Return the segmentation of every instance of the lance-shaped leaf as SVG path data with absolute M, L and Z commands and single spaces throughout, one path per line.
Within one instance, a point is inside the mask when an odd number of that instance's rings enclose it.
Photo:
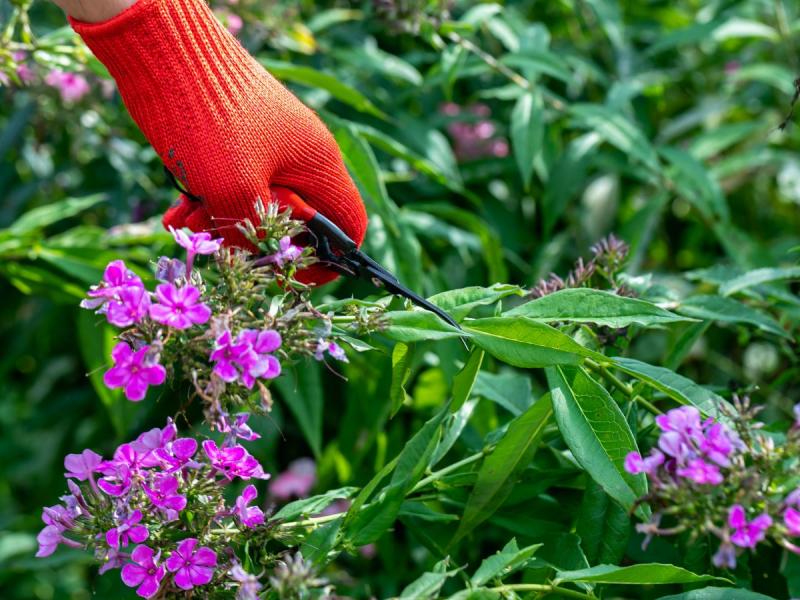
M 575 582 L 642 585 L 647 584 L 665 584 L 696 583 L 710 581 L 730 582 L 728 579 L 702 574 L 697 574 L 680 567 L 669 564 L 647 563 L 623 567 L 612 565 L 599 565 L 590 568 L 573 571 L 562 571 L 557 573 L 555 583 L 568 582 Z

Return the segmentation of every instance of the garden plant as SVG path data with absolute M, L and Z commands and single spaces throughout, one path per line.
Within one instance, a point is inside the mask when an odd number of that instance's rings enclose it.
M 320 193 L 363 199 L 369 221 L 361 249 L 448 319 L 370 280 L 333 272 L 332 255 L 305 214 L 273 189 L 254 199 L 246 218 L 226 217 L 221 228 L 174 216 L 194 201 L 181 166 L 152 148 L 128 113 L 141 116 L 125 92 L 49 1 L 0 0 L 0 456 L 0 597 L 21 599 L 156 598 L 374 598 L 487 600 L 520 598 L 754 600 L 800 598 L 800 185 L 800 125 L 793 121 L 798 94 L 800 8 L 783 0 L 710 2 L 380 0 L 360 1 L 211 0 L 215 16 L 268 71 L 314 111 L 331 133 L 349 174 Z M 360 243 L 364 219 L 331 214 Z M 283 179 L 301 187 L 310 181 L 301 170 Z M 278 127 L 257 132 L 267 148 Z M 325 151 L 313 144 L 299 153 L 313 157 Z M 236 187 L 237 173 L 212 185 Z

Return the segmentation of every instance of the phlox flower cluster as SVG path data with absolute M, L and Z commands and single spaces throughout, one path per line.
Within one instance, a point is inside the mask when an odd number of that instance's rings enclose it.
M 800 555 L 795 538 L 800 537 L 800 488 L 795 489 L 796 479 L 786 469 L 786 457 L 794 455 L 800 450 L 800 423 L 796 423 L 787 434 L 783 446 L 777 446 L 774 439 L 758 431 L 762 424 L 753 420 L 758 410 L 749 409 L 749 400 L 740 401 L 737 397 L 735 414 L 727 414 L 725 422 L 702 416 L 697 408 L 689 406 L 677 408 L 655 418 L 659 433 L 656 445 L 645 457 L 635 451 L 627 455 L 624 465 L 627 473 L 647 475 L 650 493 L 639 501 L 649 503 L 654 510 L 651 522 L 637 525 L 637 530 L 645 534 L 644 545 L 655 535 L 672 535 L 686 531 L 692 539 L 702 534 L 710 534 L 720 541 L 712 560 L 718 568 L 735 569 L 740 552 L 755 549 L 759 544 L 774 542 Z
M 224 424 L 228 431 L 222 443 L 207 438 L 200 445 L 194 438 L 180 437 L 175 425 L 170 419 L 164 428 L 153 429 L 118 447 L 110 460 L 90 450 L 68 455 L 64 462 L 69 493 L 61 498 L 63 503 L 44 509 L 42 517 L 45 525 L 38 537 L 38 557 L 50 556 L 60 544 L 72 547 L 92 549 L 101 566 L 101 574 L 119 568 L 122 581 L 146 599 L 160 592 L 187 590 L 205 586 L 213 581 L 226 588 L 254 587 L 253 577 L 246 572 L 236 558 L 235 549 L 248 535 L 254 535 L 265 522 L 264 512 L 256 504 L 258 492 L 253 482 L 269 478 L 260 464 L 238 441 L 258 438 L 247 425 L 247 415 L 240 415 Z M 227 503 L 222 492 L 228 485 L 239 480 L 249 482 L 233 502 Z M 214 531 L 231 532 L 228 536 Z

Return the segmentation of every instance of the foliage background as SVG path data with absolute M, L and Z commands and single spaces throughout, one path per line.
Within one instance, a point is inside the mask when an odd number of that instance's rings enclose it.
M 438 3 L 406 2 L 242 2 L 233 9 L 245 19 L 239 39 L 329 122 L 361 187 L 372 217 L 366 248 L 411 287 L 427 293 L 504 281 L 530 287 L 553 270 L 562 274 L 601 237 L 612 231 L 632 245 L 627 274 L 656 285 L 654 294 L 678 307 L 686 295 L 713 291 L 717 284 L 749 269 L 796 264 L 800 233 L 800 164 L 797 126 L 778 131 L 794 91 L 800 18 L 793 3 L 753 0 L 704 2 L 512 1 L 499 5 L 456 1 L 446 16 Z M 82 292 L 119 255 L 143 266 L 169 243 L 156 218 L 175 196 L 162 179 L 160 162 L 130 120 L 117 96 L 102 96 L 102 68 L 88 59 L 92 95 L 65 106 L 55 90 L 39 84 L 0 87 L 0 241 L 0 423 L 0 592 L 4 598 L 122 597 L 125 592 L 115 577 L 97 577 L 86 556 L 65 549 L 45 560 L 33 559 L 41 506 L 52 504 L 63 488 L 62 456 L 89 447 L 104 452 L 174 412 L 173 404 L 157 397 L 135 407 L 99 386 L 95 371 L 110 336 L 76 307 Z M 295 390 L 286 384 L 271 416 L 257 423 L 265 439 L 253 452 L 275 473 L 299 456 L 314 455 L 319 463 L 318 490 L 366 483 L 445 400 L 463 352 L 454 340 L 416 348 L 403 409 L 390 420 L 391 342 L 371 340 L 382 352 L 356 355 L 341 375 L 304 365 Z M 716 389 L 753 388 L 773 420 L 786 419 L 798 395 L 797 326 L 800 304 L 786 287 L 770 295 L 747 298 L 761 317 L 716 314 L 696 337 L 684 324 L 642 333 L 629 349 L 621 337 L 618 350 L 674 369 Z M 562 474 L 554 488 L 536 487 L 533 477 L 490 523 L 456 551 L 456 564 L 475 564 L 514 536 L 526 544 L 550 540 L 545 556 L 567 569 L 584 485 L 577 471 Z M 356 554 L 339 559 L 333 573 L 354 596 L 391 597 L 436 561 L 412 518 L 380 538 L 374 559 Z M 458 444 L 459 453 L 479 449 L 484 436 L 510 419 L 509 406 L 527 407 L 547 389 L 544 375 L 490 364 L 473 417 Z M 448 126 L 455 118 L 440 110 L 444 102 L 488 105 L 497 138 L 511 140 L 509 156 L 457 157 Z M 88 57 L 51 49 L 70 39 L 58 9 L 37 1 L 28 13 L 41 50 L 35 55 L 43 73 L 58 63 L 73 68 Z M 764 552 L 740 575 L 740 582 L 778 598 L 800 593 L 798 560 Z M 630 523 L 625 560 L 663 561 L 707 571 L 708 557 L 656 542 L 645 556 Z M 681 588 L 664 586 L 611 591 L 609 597 L 654 598 Z M 320 297 L 371 294 L 370 289 L 342 281 L 319 292 Z M 49 205 L 60 218 L 19 221 L 20 215 Z M 777 335 L 770 312 L 780 306 L 785 335 Z M 553 469 L 558 463 L 555 447 L 536 469 Z M 0 26 L 13 14 L 9 0 L 0 0 Z M 103 195 L 78 207 L 64 199 Z

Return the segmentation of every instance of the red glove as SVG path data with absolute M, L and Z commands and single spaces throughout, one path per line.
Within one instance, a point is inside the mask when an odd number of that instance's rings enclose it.
M 357 190 L 347 172 L 334 139 L 320 119 L 265 70 L 216 19 L 203 0 L 139 0 L 133 6 L 105 23 L 91 24 L 70 20 L 73 27 L 114 77 L 129 112 L 166 165 L 192 194 L 203 199 L 202 205 L 182 196 L 180 204 L 165 213 L 164 225 L 219 233 L 230 245 L 247 245 L 234 223 L 246 218 L 255 219 L 255 199 L 271 200 L 270 185 L 290 188 L 360 245 L 366 231 L 367 215 Z M 335 279 L 335 273 L 316 265 L 300 275 L 303 281 L 320 284 Z

